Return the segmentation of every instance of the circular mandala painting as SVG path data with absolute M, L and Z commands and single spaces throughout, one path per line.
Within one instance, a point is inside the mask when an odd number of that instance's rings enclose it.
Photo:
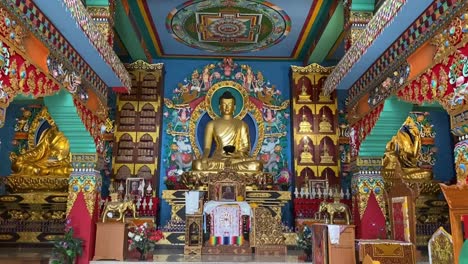
M 266 1 L 260 0 L 225 0 L 195 1 L 188 1 L 171 11 L 167 17 L 166 22 L 166 27 L 171 35 L 177 40 L 191 47 L 213 52 L 226 53 L 236 53 L 256 51 L 267 48 L 276 44 L 286 37 L 290 30 L 291 26 L 291 21 L 288 15 L 278 7 Z

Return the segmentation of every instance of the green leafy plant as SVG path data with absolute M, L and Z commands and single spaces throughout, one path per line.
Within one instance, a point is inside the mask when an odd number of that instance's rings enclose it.
M 56 258 L 52 260 L 52 264 L 70 264 L 74 263 L 75 259 L 82 254 L 83 248 L 83 240 L 74 236 L 74 231 L 70 224 L 71 224 L 71 220 L 67 219 L 65 230 L 65 233 L 63 238 L 54 242 L 53 255 Z
M 304 226 L 303 230 L 297 233 L 296 244 L 298 248 L 308 252 L 311 252 L 312 248 L 312 233 L 310 229 L 306 226 Z

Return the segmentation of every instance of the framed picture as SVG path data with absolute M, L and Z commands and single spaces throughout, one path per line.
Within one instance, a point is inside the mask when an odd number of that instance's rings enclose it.
M 237 196 L 237 188 L 235 184 L 229 183 L 221 183 L 219 186 L 218 196 L 218 200 L 223 201 L 235 201 Z
M 144 178 L 127 178 L 126 181 L 126 196 L 129 197 L 135 198 L 138 197 L 143 197 L 145 188 L 145 182 Z
M 315 189 L 315 192 L 317 192 L 319 188 L 321 192 L 326 189 L 328 188 L 328 182 L 327 180 L 323 180 L 313 179 L 314 180 L 309 180 L 309 193 L 312 193 L 312 189 Z

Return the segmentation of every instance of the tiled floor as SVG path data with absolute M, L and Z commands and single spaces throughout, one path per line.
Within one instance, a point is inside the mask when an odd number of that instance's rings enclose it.
M 181 249 L 158 249 L 152 261 L 143 262 L 141 261 L 131 260 L 124 262 L 109 260 L 90 261 L 93 264 L 111 264 L 136 263 L 140 264 L 151 263 L 187 263 L 192 264 L 205 263 L 209 263 L 213 264 L 218 263 L 267 263 L 271 264 L 282 263 L 298 263 L 303 262 L 299 257 L 302 253 L 301 251 L 293 250 L 288 250 L 288 256 L 261 256 L 225 255 L 204 255 L 200 257 L 194 256 L 189 257 L 184 256 Z M 50 248 L 0 248 L 0 264 L 48 264 L 50 256 L 51 250 Z M 418 264 L 428 264 L 427 257 L 422 257 L 423 262 L 418 262 Z

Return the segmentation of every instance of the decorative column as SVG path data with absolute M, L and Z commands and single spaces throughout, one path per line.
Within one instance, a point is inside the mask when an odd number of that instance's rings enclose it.
M 99 172 L 95 170 L 97 159 L 97 155 L 88 153 L 74 153 L 72 156 L 72 162 L 73 170 L 69 180 L 69 193 L 67 205 L 67 218 L 71 221 L 70 225 L 74 228 L 75 235 L 83 240 L 83 253 L 78 259 L 77 264 L 82 264 L 89 263 L 94 254 L 96 230 L 95 224 L 98 220 L 99 208 L 99 196 L 101 184 L 101 177 Z
M 86 7 L 87 11 L 90 15 L 96 24 L 99 30 L 107 40 L 110 46 L 113 46 L 114 32 L 113 28 L 114 24 L 114 20 L 113 16 L 114 12 L 114 0 L 113 0 L 103 2 L 108 2 L 107 5 L 101 5 L 97 6 L 93 5 L 89 5 Z
M 373 17 L 373 11 L 359 11 L 355 10 L 351 7 L 351 9 L 345 8 L 345 17 L 348 17 L 349 19 L 345 25 L 345 31 L 347 31 L 347 34 L 345 42 L 345 50 L 347 51 L 356 41 L 364 31 L 368 23 Z

